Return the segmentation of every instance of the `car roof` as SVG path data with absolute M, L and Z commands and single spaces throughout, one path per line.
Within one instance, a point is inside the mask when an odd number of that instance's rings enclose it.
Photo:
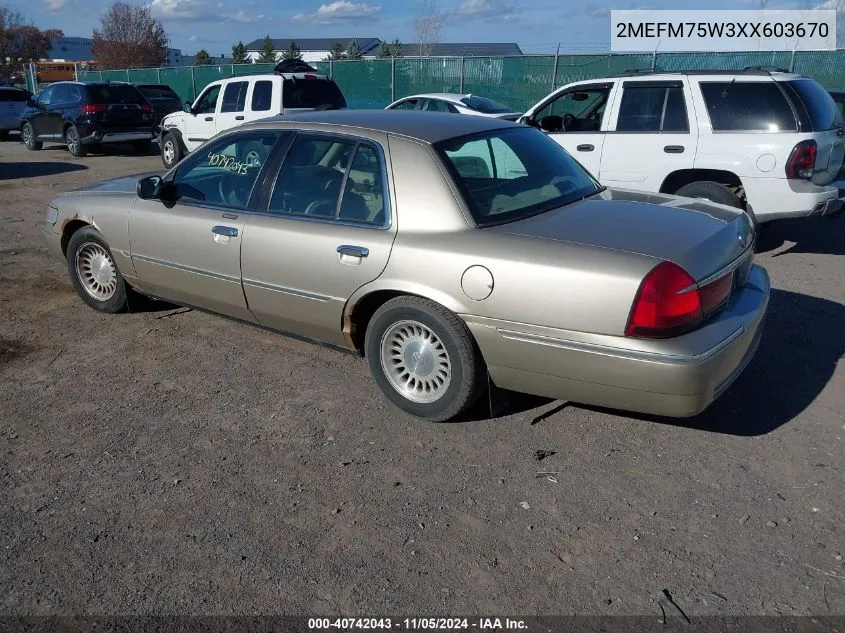
M 609 75 L 605 79 L 629 78 L 643 76 L 647 76 L 652 78 L 660 76 L 703 76 L 716 75 L 739 76 L 767 76 L 778 80 L 809 79 L 809 76 L 793 73 L 779 69 L 749 67 L 744 69 L 702 69 L 678 70 L 674 71 L 668 70 L 641 70 L 633 69 L 619 74 Z M 601 81 L 601 77 L 589 81 Z
M 424 98 L 440 99 L 452 102 L 457 104 L 466 105 L 461 103 L 461 99 L 469 96 L 468 94 L 450 93 L 422 93 L 409 96 L 402 99 L 403 101 L 408 99 L 417 98 L 417 99 Z
M 407 137 L 431 144 L 447 139 L 492 130 L 511 127 L 523 127 L 506 120 L 482 117 L 460 117 L 438 112 L 430 112 L 391 110 L 341 109 L 343 110 L 317 111 L 283 115 L 266 118 L 251 124 L 239 126 L 239 129 L 271 126 L 280 123 L 309 123 L 319 127 L 328 126 L 380 132 Z

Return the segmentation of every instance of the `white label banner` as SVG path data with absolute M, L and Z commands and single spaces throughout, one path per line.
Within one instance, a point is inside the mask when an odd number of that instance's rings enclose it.
M 836 10 L 805 10 L 611 10 L 611 51 L 616 52 L 686 52 L 836 50 Z

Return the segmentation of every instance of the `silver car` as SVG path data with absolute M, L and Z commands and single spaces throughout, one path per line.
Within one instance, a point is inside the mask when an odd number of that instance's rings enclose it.
M 20 115 L 26 107 L 27 101 L 30 97 L 30 93 L 26 90 L 13 87 L 0 87 L 0 141 L 6 141 L 10 131 L 16 131 L 20 129 Z
M 71 279 L 83 301 L 104 313 L 124 310 L 129 293 L 139 292 L 351 350 L 364 356 L 378 385 L 392 402 L 413 415 L 440 421 L 457 416 L 482 395 L 489 381 L 501 388 L 596 405 L 670 416 L 691 416 L 703 410 L 736 379 L 757 348 L 770 295 L 766 270 L 753 264 L 754 234 L 749 218 L 735 209 L 699 200 L 603 188 L 558 145 L 536 129 L 496 119 L 415 112 L 350 110 L 277 117 L 241 126 L 218 135 L 165 174 L 120 179 L 62 195 L 50 203 L 44 228 L 50 249 L 67 262 Z

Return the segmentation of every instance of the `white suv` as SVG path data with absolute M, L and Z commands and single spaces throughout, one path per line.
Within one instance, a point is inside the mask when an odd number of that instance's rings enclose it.
M 159 142 L 165 167 L 169 169 L 217 133 L 247 122 L 292 112 L 344 108 L 348 105 L 336 82 L 300 61 L 283 61 L 276 66 L 275 73 L 234 77 L 213 82 L 207 85 L 192 104 L 185 103 L 184 111 L 170 114 L 162 118 Z
M 812 78 L 778 71 L 748 69 L 744 71 L 634 72 L 620 76 L 579 82 L 563 86 L 527 111 L 520 121 L 544 130 L 607 186 L 704 198 L 746 210 L 758 224 L 782 218 L 833 215 L 844 208 L 836 181 L 845 153 L 842 118 L 831 96 Z

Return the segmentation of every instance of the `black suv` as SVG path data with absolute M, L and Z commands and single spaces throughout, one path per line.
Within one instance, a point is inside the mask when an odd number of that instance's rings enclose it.
M 94 151 L 103 144 L 130 143 L 137 153 L 148 154 L 154 134 L 153 107 L 135 87 L 127 83 L 102 83 L 56 82 L 32 97 L 21 115 L 21 138 L 29 150 L 41 150 L 44 141 L 65 143 L 73 156 L 85 156 L 89 150 Z
M 163 117 L 173 112 L 183 111 L 183 102 L 179 95 L 169 86 L 164 84 L 134 84 L 142 94 L 153 107 L 153 124 L 158 127 Z

